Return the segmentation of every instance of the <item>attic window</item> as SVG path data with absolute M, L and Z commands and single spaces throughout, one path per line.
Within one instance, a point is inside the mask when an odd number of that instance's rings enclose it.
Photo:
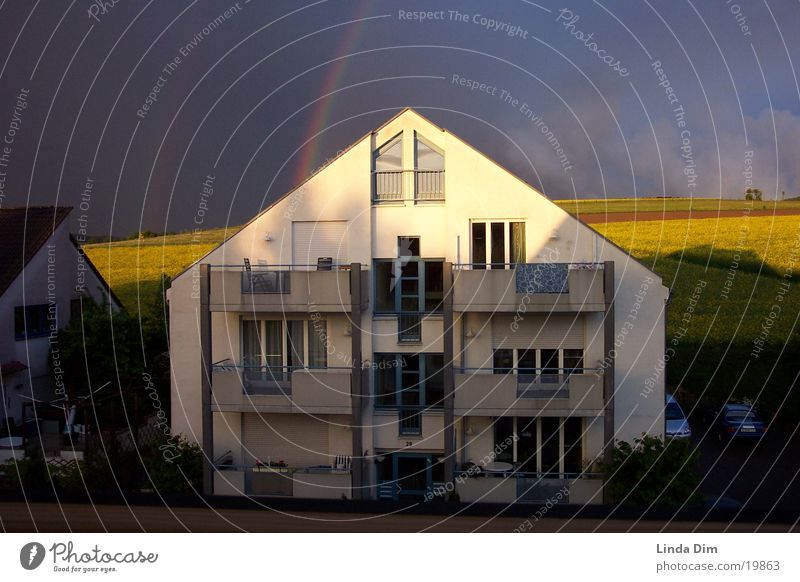
M 373 156 L 373 202 L 403 201 L 402 144 L 402 134 L 399 134 L 377 149 Z
M 442 151 L 420 136 L 415 133 L 414 151 L 415 201 L 422 202 L 435 201 L 439 202 L 444 201 L 444 155 Z

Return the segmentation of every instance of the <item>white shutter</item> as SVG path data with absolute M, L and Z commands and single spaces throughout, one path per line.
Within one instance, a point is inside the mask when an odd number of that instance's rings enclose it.
M 323 257 L 332 257 L 334 264 L 344 264 L 348 262 L 347 228 L 347 221 L 339 221 L 301 222 L 292 222 L 293 265 L 316 265 L 318 258 Z
M 514 315 L 494 315 L 492 322 L 492 336 L 493 348 L 567 348 L 584 349 L 584 317 L 580 314 L 571 314 L 551 313 L 549 314 L 525 314 L 523 318 L 514 324 Z
M 301 414 L 268 414 L 244 413 L 243 418 L 243 458 L 249 462 L 258 459 L 265 463 L 269 459 L 274 463 L 282 460 L 292 467 L 304 467 L 331 463 L 329 447 L 329 427 L 326 422 Z

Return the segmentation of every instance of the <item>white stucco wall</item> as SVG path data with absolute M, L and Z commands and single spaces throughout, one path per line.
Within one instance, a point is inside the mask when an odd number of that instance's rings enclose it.
M 292 221 L 348 220 L 346 256 L 332 248 L 330 254 L 337 263 L 359 262 L 369 269 L 373 259 L 396 257 L 397 236 L 421 236 L 422 255 L 462 264 L 470 261 L 470 220 L 526 220 L 526 257 L 529 262 L 613 261 L 615 265 L 615 333 L 624 335 L 614 358 L 616 412 L 615 423 L 619 438 L 629 440 L 643 432 L 663 434 L 663 376 L 656 389 L 643 398 L 642 386 L 664 348 L 664 303 L 668 292 L 659 278 L 620 250 L 475 149 L 411 111 L 406 111 L 372 134 L 366 136 L 298 188 L 258 216 L 224 244 L 200 261 L 211 264 L 241 264 L 246 257 L 254 264 L 291 264 Z M 404 168 L 413 168 L 412 150 L 414 131 L 445 152 L 445 181 L 446 203 L 371 205 L 371 159 L 373 150 L 403 131 L 404 135 Z M 174 429 L 200 440 L 200 368 L 197 315 L 198 300 L 192 298 L 192 269 L 174 279 L 170 295 Z M 364 314 L 364 328 L 374 332 L 364 338 L 363 358 L 371 360 L 373 351 L 441 350 L 441 334 L 435 332 L 435 321 L 428 322 L 431 332 L 423 334 L 425 344 L 413 348 L 397 347 L 392 322 L 372 317 L 371 306 Z M 603 314 L 585 314 L 585 367 L 603 365 Z M 214 314 L 214 359 L 235 355 L 235 345 L 222 335 L 234 319 Z M 486 340 L 491 336 L 490 325 L 483 336 L 474 337 L 465 364 L 476 367 L 491 354 Z M 398 439 L 381 428 L 364 434 L 364 449 L 379 448 Z M 466 321 L 479 327 L 487 322 L 486 315 L 469 314 Z M 647 295 L 639 308 L 636 295 L 649 279 Z M 456 354 L 460 343 L 460 326 L 455 327 Z M 633 310 L 637 318 L 632 326 L 626 325 Z M 342 335 L 335 328 L 347 319 L 342 318 L 329 333 Z M 598 435 L 594 432 L 590 442 L 595 443 Z

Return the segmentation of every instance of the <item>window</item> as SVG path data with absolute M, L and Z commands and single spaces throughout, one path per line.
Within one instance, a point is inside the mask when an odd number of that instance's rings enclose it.
M 419 202 L 434 201 L 441 201 L 445 200 L 444 191 L 444 155 L 440 150 L 420 137 L 415 135 L 414 150 L 415 201 Z
M 77 298 L 71 299 L 70 304 L 70 321 L 77 321 L 81 319 L 82 315 L 82 298 Z
M 443 377 L 444 359 L 442 354 L 401 354 L 375 354 L 375 381 L 376 401 L 378 406 L 420 409 L 424 407 L 442 407 L 444 395 Z
M 402 133 L 376 150 L 373 157 L 373 202 L 398 201 L 403 201 L 402 142 Z
M 327 349 L 329 344 L 327 328 L 327 321 L 323 319 L 312 319 L 308 324 L 308 356 L 307 365 L 311 368 L 323 368 L 327 367 Z
M 374 264 L 375 276 L 375 297 L 376 313 L 427 313 L 441 311 L 444 294 L 443 271 L 443 261 L 422 259 L 412 255 L 406 255 L 397 259 L 377 259 Z
M 520 221 L 471 221 L 471 241 L 472 269 L 503 269 L 526 262 L 526 252 L 525 223 Z
M 473 269 L 486 269 L 486 223 L 472 223 L 472 245 Z
M 516 373 L 521 376 L 531 377 L 525 381 L 533 381 L 533 376 L 549 376 L 577 374 L 583 373 L 583 349 L 517 348 L 495 348 L 493 355 L 493 373 L 500 374 Z
M 251 320 L 245 319 L 241 321 L 242 344 L 242 365 L 254 371 L 263 369 L 290 374 L 292 370 L 305 367 L 314 368 L 327 368 L 327 323 L 324 319 L 308 320 Z
M 52 314 L 49 314 L 48 305 L 46 304 L 15 307 L 14 314 L 14 332 L 16 340 L 23 340 L 47 336 L 50 331 L 50 322 L 52 322 L 54 328 L 57 328 L 56 309 L 55 303 L 52 307 Z
M 502 449 L 495 460 L 517 464 L 517 470 L 524 473 L 534 473 L 553 478 L 557 478 L 565 473 L 574 475 L 583 472 L 583 419 L 579 417 L 560 418 L 556 417 L 497 417 L 493 424 L 495 450 Z M 502 443 L 507 442 L 509 437 L 516 443 L 514 447 L 503 447 Z
M 509 374 L 513 371 L 514 365 L 514 350 L 510 349 L 495 349 L 493 357 L 493 366 L 495 374 Z

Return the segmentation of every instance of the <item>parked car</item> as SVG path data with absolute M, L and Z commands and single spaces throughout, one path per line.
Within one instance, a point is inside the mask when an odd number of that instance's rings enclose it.
M 692 433 L 687 417 L 677 401 L 671 394 L 666 394 L 665 421 L 665 434 L 666 438 L 690 438 Z
M 756 440 L 763 437 L 767 429 L 766 425 L 753 407 L 748 404 L 740 404 L 728 403 L 710 410 L 709 419 L 711 426 L 711 430 L 715 431 L 717 436 L 720 441 L 728 439 L 745 440 Z

